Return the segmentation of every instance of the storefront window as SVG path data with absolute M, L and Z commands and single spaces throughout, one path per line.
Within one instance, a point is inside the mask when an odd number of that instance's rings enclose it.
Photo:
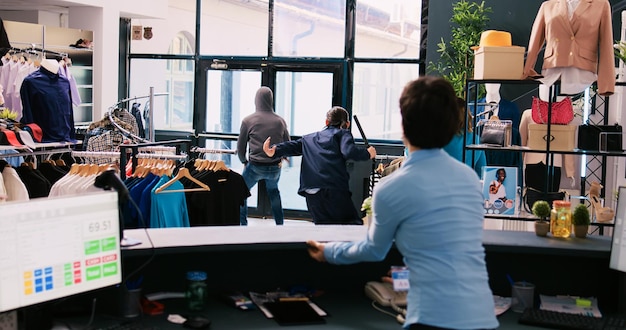
M 343 57 L 344 53 L 345 17 L 345 1 L 313 1 L 291 0 L 275 0 L 274 7 L 273 55 L 287 57 Z
M 130 97 L 148 96 L 150 92 L 150 87 L 154 88 L 155 94 L 164 93 L 167 95 L 154 97 L 154 118 L 149 124 L 154 123 L 154 129 L 185 130 L 192 131 L 193 109 L 193 93 L 194 65 L 193 60 L 134 59 L 130 63 Z M 149 106 L 147 97 L 136 102 L 141 103 L 140 109 L 145 110 L 146 115 Z
M 230 1 L 216 0 L 203 0 L 202 5 L 200 53 L 204 55 L 262 56 L 267 56 L 268 20 L 269 5 L 267 0 Z
M 406 83 L 417 78 L 419 65 L 415 64 L 389 64 L 367 63 L 356 63 L 354 71 L 353 114 L 358 115 L 359 121 L 366 130 L 368 139 L 377 139 L 400 140 L 402 136 L 401 117 L 398 102 L 399 97 Z M 355 137 L 360 138 L 359 130 L 352 130 Z
M 355 58 L 407 58 L 415 59 L 419 58 L 421 37 L 421 0 L 394 0 L 390 1 L 370 0 L 357 0 L 356 17 Z

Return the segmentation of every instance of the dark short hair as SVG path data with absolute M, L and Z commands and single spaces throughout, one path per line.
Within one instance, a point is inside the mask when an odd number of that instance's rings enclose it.
M 326 116 L 326 120 L 328 120 L 328 126 L 338 127 L 341 128 L 345 128 L 345 124 L 349 121 L 349 115 L 346 109 L 342 107 L 338 106 L 334 106 L 327 112 Z
M 402 126 L 405 137 L 411 145 L 424 149 L 442 148 L 447 145 L 458 131 L 461 119 L 460 109 L 457 103 L 458 99 L 452 86 L 448 81 L 442 78 L 430 76 L 423 76 L 407 84 L 400 97 L 399 102 L 402 118 Z

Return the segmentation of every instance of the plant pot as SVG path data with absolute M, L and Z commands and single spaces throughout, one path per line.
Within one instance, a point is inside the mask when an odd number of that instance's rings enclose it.
M 589 225 L 574 225 L 574 236 L 577 238 L 586 238 L 588 230 Z
M 546 237 L 548 232 L 550 231 L 550 223 L 546 221 L 535 221 L 535 231 L 536 235 L 542 237 Z

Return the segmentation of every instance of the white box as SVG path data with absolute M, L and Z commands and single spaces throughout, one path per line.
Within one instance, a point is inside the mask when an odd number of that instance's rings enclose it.
M 571 151 L 576 148 L 575 133 L 578 126 L 572 125 L 560 125 L 552 124 L 550 128 L 550 134 L 552 138 L 550 140 L 550 151 Z M 547 124 L 528 124 L 528 130 L 529 128 L 527 145 L 530 149 L 537 150 L 545 150 L 547 145 L 548 138 L 547 131 Z
M 474 51 L 474 79 L 504 79 L 517 80 L 522 79 L 523 73 L 525 47 L 511 46 L 509 47 L 480 47 Z

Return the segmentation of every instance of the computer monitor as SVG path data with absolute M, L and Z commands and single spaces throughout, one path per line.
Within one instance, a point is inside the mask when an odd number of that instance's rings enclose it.
M 0 204 L 0 312 L 16 309 L 110 286 L 122 283 L 118 201 L 117 192 L 104 191 L 91 194 L 53 198 L 39 198 L 23 202 L 12 202 Z
M 617 209 L 615 215 L 613 233 L 611 248 L 610 264 L 610 268 L 620 271 L 626 272 L 626 223 L 625 225 L 626 217 L 626 186 L 622 186 L 618 188 L 619 197 L 617 204 Z

